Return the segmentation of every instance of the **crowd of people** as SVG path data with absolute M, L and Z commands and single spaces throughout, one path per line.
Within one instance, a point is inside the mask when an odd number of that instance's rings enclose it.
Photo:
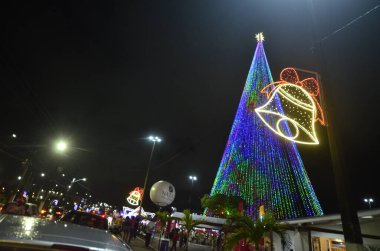
M 187 231 L 183 228 L 174 228 L 169 232 L 165 232 L 162 238 L 163 240 L 167 239 L 171 242 L 168 245 L 168 251 L 177 251 L 177 247 L 181 249 L 186 247 L 187 243 L 187 237 L 189 242 L 196 244 L 210 246 L 213 251 L 219 251 L 223 250 L 224 236 L 223 232 L 217 233 L 218 232 L 206 231 L 204 232 L 200 231 L 192 230 L 188 236 Z M 120 225 L 120 236 L 125 242 L 130 243 L 135 240 L 138 235 L 145 239 L 145 246 L 147 247 L 152 244 L 152 241 L 156 234 L 158 235 L 160 234 L 158 229 L 156 229 L 156 220 L 151 218 L 145 219 L 140 216 L 131 216 L 124 219 L 120 218 L 116 219 L 117 223 L 116 224 Z
M 6 204 L 2 207 L 1 213 L 11 214 L 20 215 L 30 216 L 33 214 L 33 210 L 32 207 L 27 204 L 27 196 L 24 194 L 18 194 L 17 196 L 16 194 L 15 200 L 14 202 L 10 202 Z

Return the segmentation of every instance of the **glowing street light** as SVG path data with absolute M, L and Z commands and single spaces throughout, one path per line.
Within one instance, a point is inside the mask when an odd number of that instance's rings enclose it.
M 41 177 L 45 177 L 45 173 L 41 173 Z
M 20 176 L 18 176 L 18 180 L 21 180 L 23 178 Z
M 191 207 L 191 201 L 193 186 L 193 182 L 197 180 L 197 176 L 191 176 L 193 175 L 189 176 L 189 178 L 191 181 L 191 188 L 189 198 L 189 207 Z
M 62 141 L 59 141 L 56 145 L 56 149 L 60 152 L 64 152 L 67 148 L 67 144 L 66 142 L 61 140 Z
M 371 208 L 371 203 L 372 203 L 375 201 L 371 198 L 364 198 L 364 202 L 367 203 L 368 203 L 369 208 Z
M 151 164 L 154 151 L 156 142 L 160 143 L 163 140 L 159 137 L 150 135 L 148 138 L 149 141 L 153 142 L 152 148 L 149 160 L 148 165 L 144 182 L 143 191 L 141 198 L 141 199 L 140 203 L 139 208 L 140 206 L 138 215 L 141 215 L 141 210 L 145 193 L 146 189 L 146 185 L 148 177 Z
M 17 138 L 17 136 L 14 132 L 12 135 L 12 138 Z
M 73 184 L 77 182 L 82 181 L 86 182 L 87 179 L 85 178 L 81 178 L 79 179 L 73 178 L 71 182 L 70 181 L 70 185 L 68 185 L 68 189 L 66 190 L 70 190 L 70 189 L 73 185 Z
M 160 142 L 163 140 L 159 137 L 155 136 L 149 136 L 148 139 L 149 140 L 153 142 Z

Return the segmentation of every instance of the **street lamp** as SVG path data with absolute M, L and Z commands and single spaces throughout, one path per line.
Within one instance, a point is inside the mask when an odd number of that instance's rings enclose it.
M 163 140 L 159 137 L 150 135 L 148 138 L 149 141 L 153 142 L 152 147 L 151 153 L 150 156 L 146 173 L 144 182 L 143 191 L 143 195 L 142 193 L 139 209 L 139 217 L 141 214 L 141 210 L 145 193 L 146 193 L 146 185 L 148 177 L 151 164 L 154 151 L 156 143 L 159 143 Z
M 197 180 L 197 177 L 195 176 L 189 176 L 189 178 L 191 181 L 191 188 L 189 198 L 189 207 L 191 207 L 191 199 L 193 186 L 193 182 Z
M 21 164 L 23 169 L 23 174 L 22 172 L 21 178 L 18 178 L 19 182 L 15 191 L 20 190 L 21 187 L 23 182 L 24 184 L 28 182 L 28 179 L 25 179 L 26 174 L 27 174 L 29 169 L 31 165 L 31 161 L 27 158 L 22 160 L 20 158 L 16 157 L 19 160 L 21 160 Z M 66 150 L 67 146 L 67 144 L 63 141 L 59 141 L 57 145 L 56 144 L 56 148 L 59 152 L 63 152 Z M 11 202 L 15 199 L 16 195 L 16 192 L 14 192 L 10 197 L 9 201 Z M 18 136 L 14 133 L 10 136 L 14 139 L 16 139 Z M 46 175 L 43 173 L 42 172 L 41 177 L 43 177 Z M 42 147 L 40 146 L 31 146 L 34 147 Z M 31 174 L 28 176 L 31 177 Z
M 61 140 L 59 141 L 58 141 L 56 145 L 56 150 L 57 148 L 58 152 L 64 152 L 67 148 L 67 143 L 65 141 Z
M 84 178 L 80 178 L 80 179 L 73 178 L 70 183 L 70 185 L 68 185 L 68 187 L 67 191 L 71 189 L 70 188 L 74 185 L 73 184 L 80 181 L 84 181 L 84 182 L 88 179 Z
M 371 198 L 364 198 L 364 202 L 367 203 L 368 203 L 369 208 L 371 208 L 371 203 L 372 203 L 375 201 Z

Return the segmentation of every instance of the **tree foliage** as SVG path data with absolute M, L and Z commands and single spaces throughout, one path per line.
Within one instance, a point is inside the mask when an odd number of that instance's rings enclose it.
M 239 202 L 245 202 L 238 196 L 232 196 L 221 194 L 216 194 L 212 196 L 206 194 L 201 198 L 201 202 L 202 208 L 207 208 L 207 210 L 213 214 L 213 215 L 223 217 L 228 217 L 226 216 L 237 214 Z
M 280 237 L 283 243 L 286 243 L 285 230 L 281 228 L 275 219 L 272 214 L 267 212 L 261 220 L 254 221 L 251 217 L 247 216 L 235 215 L 229 218 L 226 223 L 225 228 L 228 233 L 225 244 L 226 250 L 230 250 L 242 240 L 244 240 L 247 245 L 252 244 L 258 249 L 261 238 L 268 236 L 273 232 L 277 233 Z
M 186 247 L 186 251 L 188 248 L 188 243 L 191 230 L 196 226 L 201 224 L 205 222 L 193 220 L 192 214 L 191 213 L 189 209 L 185 209 L 183 212 L 184 216 L 181 220 L 183 222 L 183 226 L 184 226 L 186 230 L 186 234 L 187 236 L 185 245 Z
M 164 231 L 166 227 L 167 223 L 170 218 L 170 216 L 169 212 L 165 211 L 158 211 L 160 212 L 156 212 L 156 214 L 155 214 L 159 220 L 161 224 L 160 227 L 160 232 Z
M 155 214 L 159 220 L 160 224 L 160 230 L 159 228 L 160 233 L 159 238 L 159 242 L 158 247 L 160 247 L 161 238 L 166 228 L 167 224 L 170 219 L 170 215 L 169 212 L 165 211 L 158 211 L 160 212 L 156 212 L 156 214 Z

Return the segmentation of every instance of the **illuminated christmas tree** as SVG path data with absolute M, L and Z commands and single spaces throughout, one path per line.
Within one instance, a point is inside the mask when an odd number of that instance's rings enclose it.
M 273 82 L 270 70 L 263 47 L 263 37 L 261 33 L 256 36 L 258 41 L 254 57 L 248 75 L 245 86 L 225 149 L 214 183 L 211 194 L 237 195 L 244 199 L 246 206 L 246 213 L 257 219 L 259 215 L 259 208 L 264 206 L 265 210 L 272 212 L 277 219 L 288 219 L 301 217 L 318 216 L 323 214 L 321 207 L 313 189 L 296 146 L 294 142 L 281 139 L 267 127 L 255 112 L 255 108 L 262 106 L 267 102 L 267 97 L 260 92 L 264 87 Z M 282 111 L 281 100 L 277 97 L 271 101 L 278 111 Z M 283 129 L 291 134 L 289 128 L 286 123 Z M 265 119 L 269 120 L 274 119 L 268 115 Z

